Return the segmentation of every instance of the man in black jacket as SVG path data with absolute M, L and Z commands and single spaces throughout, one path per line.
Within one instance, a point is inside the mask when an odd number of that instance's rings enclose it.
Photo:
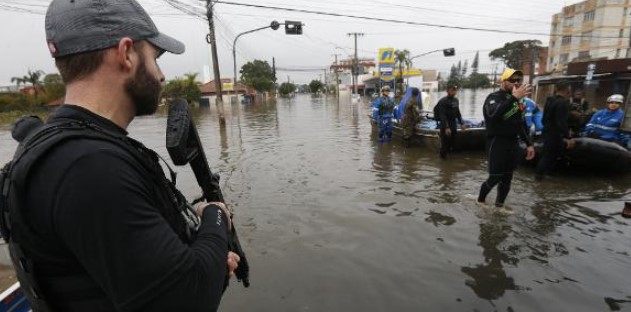
M 51 127 L 55 135 L 28 135 L 23 144 L 35 144 L 13 163 L 8 199 L 10 233 L 9 250 L 22 287 L 35 311 L 215 311 L 219 305 L 227 275 L 231 275 L 237 266 L 239 256 L 228 251 L 229 212 L 223 203 L 203 203 L 193 209 L 201 222 L 194 234 L 182 213 L 182 199 L 164 175 L 156 153 L 127 136 L 126 129 L 135 116 L 153 114 L 157 108 L 163 75 L 156 60 L 165 51 L 180 54 L 185 51 L 182 43 L 159 32 L 146 12 L 135 0 L 95 0 L 87 1 L 53 0 L 48 9 L 45 22 L 48 47 L 66 85 L 65 103 L 49 119 L 44 127 Z M 72 136 L 53 145 L 46 142 Z M 38 147 L 49 146 L 45 153 L 38 153 Z
M 526 159 L 531 160 L 535 155 L 533 144 L 529 135 L 524 117 L 525 113 L 525 105 L 521 100 L 530 93 L 530 85 L 522 84 L 523 78 L 523 72 L 507 68 L 500 78 L 501 86 L 499 91 L 490 94 L 485 101 L 483 111 L 489 143 L 488 158 L 489 177 L 481 186 L 477 202 L 485 202 L 487 196 L 495 185 L 498 185 L 498 193 L 495 203 L 495 207 L 503 207 L 506 198 L 509 193 L 514 170 L 519 162 L 519 138 L 527 145 L 527 152 Z
M 543 148 L 542 155 L 537 165 L 536 174 L 535 178 L 539 181 L 543 179 L 544 175 L 551 171 L 555 166 L 558 160 L 562 156 L 566 146 L 562 139 L 567 139 L 567 148 L 570 149 L 574 146 L 574 141 L 571 137 L 568 125 L 568 117 L 570 106 L 569 96 L 570 94 L 570 84 L 567 82 L 559 82 L 556 86 L 556 91 L 555 96 L 547 98 L 544 109 L 542 121 L 544 126 L 543 131 Z
M 447 156 L 448 152 L 453 150 L 457 137 L 457 124 L 460 124 L 464 130 L 464 125 L 459 108 L 459 100 L 455 97 L 457 93 L 457 88 L 454 84 L 447 87 L 447 96 L 441 98 L 437 104 L 435 110 L 438 114 L 438 118 L 439 122 L 441 143 L 440 148 L 440 157 L 444 160 Z

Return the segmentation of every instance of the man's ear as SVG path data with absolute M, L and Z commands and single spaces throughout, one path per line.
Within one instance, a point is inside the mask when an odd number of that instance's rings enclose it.
M 134 47 L 134 43 L 132 39 L 127 37 L 123 37 L 119 42 L 117 46 L 116 53 L 116 61 L 123 69 L 127 71 L 131 71 L 137 59 L 136 53 L 140 53 Z

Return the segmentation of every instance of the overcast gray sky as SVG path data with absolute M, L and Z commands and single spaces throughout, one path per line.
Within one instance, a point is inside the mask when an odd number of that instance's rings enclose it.
M 336 53 L 343 59 L 353 53 L 353 40 L 346 34 L 354 32 L 365 33 L 358 41 L 359 57 L 376 57 L 378 47 L 389 47 L 409 50 L 414 55 L 429 51 L 451 47 L 456 49 L 456 57 L 446 58 L 439 53 L 431 54 L 414 60 L 415 67 L 422 69 L 435 69 L 444 72 L 460 60 L 471 63 L 476 51 L 480 51 L 480 72 L 491 72 L 493 65 L 487 56 L 489 51 L 515 40 L 537 39 L 548 45 L 551 16 L 561 11 L 563 6 L 582 1 L 546 0 L 519 1 L 515 0 L 393 0 L 389 1 L 357 0 L 291 0 L 226 0 L 215 5 L 221 76 L 227 78 L 232 77 L 232 41 L 238 33 L 267 25 L 273 20 L 294 20 L 304 22 L 303 36 L 286 36 L 282 28 L 277 31 L 268 29 L 242 36 L 237 43 L 237 58 L 238 66 L 255 59 L 271 61 L 275 56 L 277 68 L 293 71 L 278 70 L 279 80 L 285 81 L 288 74 L 292 81 L 302 83 L 321 76 L 323 68 L 332 63 Z M 9 85 L 12 77 L 25 75 L 29 69 L 55 73 L 54 63 L 46 48 L 44 30 L 44 16 L 49 0 L 0 0 L 0 86 Z M 159 30 L 184 42 L 188 50 L 182 55 L 165 55 L 158 61 L 168 79 L 196 71 L 203 77 L 203 67 L 210 64 L 210 53 L 204 37 L 209 29 L 207 22 L 199 16 L 186 14 L 170 5 L 167 0 L 138 0 L 153 18 Z M 504 33 L 462 29 L 454 29 L 287 11 L 278 8 L 286 8 L 400 21 L 528 33 L 532 34 Z M 191 11 L 203 16 L 206 1 L 194 0 L 169 0 L 185 4 Z M 247 5 L 256 5 L 277 8 L 272 9 L 251 7 Z

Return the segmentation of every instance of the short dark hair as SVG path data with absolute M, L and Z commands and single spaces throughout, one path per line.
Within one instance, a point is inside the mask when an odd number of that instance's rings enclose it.
M 419 89 L 417 88 L 412 88 L 411 94 L 414 96 L 418 96 L 419 94 Z
M 447 90 L 456 90 L 458 89 L 457 85 L 448 85 L 447 88 Z
M 55 59 L 55 63 L 65 84 L 67 84 L 94 73 L 102 64 L 105 55 L 106 49 L 99 50 L 85 53 L 74 54 L 57 58 Z
M 571 84 L 567 81 L 561 81 L 556 84 L 556 91 L 562 91 L 569 90 L 571 86 Z
M 84 53 L 73 54 L 61 57 L 55 59 L 55 63 L 65 84 L 67 84 L 87 76 L 95 72 L 100 67 L 103 62 L 105 54 L 108 48 Z M 140 50 L 145 41 L 134 41 L 134 49 Z

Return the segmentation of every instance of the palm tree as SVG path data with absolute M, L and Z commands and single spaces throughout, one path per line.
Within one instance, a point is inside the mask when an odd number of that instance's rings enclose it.
M 409 70 L 412 65 L 412 61 L 410 59 L 410 52 L 406 49 L 402 50 L 396 50 L 395 53 L 395 66 L 399 65 L 398 66 L 399 70 L 399 76 L 401 80 L 401 90 L 399 91 L 403 92 L 403 86 L 402 88 L 403 78 L 403 69 L 404 65 L 407 70 Z M 395 93 L 397 88 L 395 86 Z M 395 81 L 396 83 L 396 78 Z M 395 96 L 396 97 L 397 93 Z

